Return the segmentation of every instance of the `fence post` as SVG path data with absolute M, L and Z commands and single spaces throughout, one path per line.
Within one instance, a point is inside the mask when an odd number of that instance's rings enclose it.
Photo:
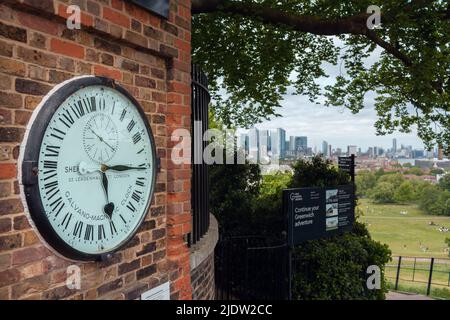
M 398 290 L 399 276 L 400 275 L 401 263 L 402 258 L 403 257 L 399 256 L 397 270 L 396 279 L 395 286 L 395 290 Z
M 414 283 L 415 278 L 416 264 L 416 259 L 418 258 L 414 257 L 414 261 L 413 272 L 412 280 Z
M 427 296 L 430 295 L 431 288 L 432 276 L 434 264 L 434 258 L 431 258 L 430 268 L 429 275 L 427 290 Z

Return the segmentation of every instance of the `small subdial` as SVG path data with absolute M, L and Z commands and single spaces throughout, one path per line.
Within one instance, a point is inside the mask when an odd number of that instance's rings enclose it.
M 117 128 L 109 116 L 104 114 L 97 114 L 90 119 L 86 124 L 83 133 L 83 144 L 86 154 L 94 161 L 100 163 L 108 162 L 113 157 L 117 150 L 118 144 L 118 133 Z

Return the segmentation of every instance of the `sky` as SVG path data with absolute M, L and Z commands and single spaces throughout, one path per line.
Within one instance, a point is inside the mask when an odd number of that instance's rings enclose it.
M 341 148 L 345 151 L 348 145 L 355 145 L 364 151 L 371 146 L 376 146 L 386 148 L 392 148 L 392 138 L 397 138 L 397 145 L 410 145 L 414 148 L 423 149 L 424 145 L 417 136 L 415 130 L 408 134 L 397 132 L 391 135 L 377 136 L 374 125 L 377 117 L 374 107 L 375 94 L 367 94 L 365 101 L 365 108 L 357 114 L 353 114 L 343 107 L 328 107 L 310 102 L 306 96 L 293 95 L 293 89 L 289 88 L 288 93 L 280 103 L 282 107 L 277 109 L 277 113 L 282 117 L 274 117 L 255 126 L 259 129 L 269 129 L 282 128 L 286 130 L 286 136 L 308 136 L 308 146 L 314 148 L 316 145 L 319 151 L 324 140 L 331 144 L 333 148 Z M 335 76 L 344 72 L 339 61 L 337 65 L 323 64 L 324 71 L 331 77 L 318 79 L 323 86 L 334 83 Z M 376 50 L 371 56 L 367 58 L 366 63 L 370 65 L 379 58 L 380 50 Z M 342 46 L 337 39 L 336 44 Z M 295 78 L 295 73 L 290 76 Z M 244 129 L 237 132 L 245 132 Z

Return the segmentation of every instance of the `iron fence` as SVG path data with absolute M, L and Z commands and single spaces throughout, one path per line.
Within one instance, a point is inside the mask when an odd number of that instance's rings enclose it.
M 207 145 L 203 140 L 203 135 L 208 128 L 208 107 L 210 99 L 210 95 L 208 89 L 208 79 L 204 72 L 196 65 L 192 65 L 192 73 L 191 104 L 192 108 L 191 117 L 191 122 L 193 130 L 192 147 L 191 145 L 192 155 L 192 173 L 191 194 L 192 216 L 192 232 L 188 241 L 190 245 L 194 244 L 208 231 L 209 225 L 209 203 L 208 167 L 203 161 L 203 151 Z M 201 144 L 201 148 L 197 147 Z
M 247 300 L 251 299 L 262 300 L 284 300 L 288 298 L 288 274 L 287 245 L 284 243 L 279 244 L 275 243 L 269 243 L 265 238 L 257 236 L 237 236 L 235 237 L 221 237 L 215 249 L 215 271 L 216 299 L 221 300 Z
M 408 291 L 415 291 L 419 293 L 425 292 L 429 296 L 433 287 L 439 289 L 446 288 L 450 288 L 450 259 L 440 258 L 415 257 L 401 256 L 393 256 L 391 262 L 385 266 L 386 273 L 386 278 L 392 282 L 395 290 L 398 290 L 408 286 Z

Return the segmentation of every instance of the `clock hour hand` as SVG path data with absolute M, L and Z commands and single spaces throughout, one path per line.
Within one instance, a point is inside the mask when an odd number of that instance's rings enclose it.
M 113 211 L 114 211 L 114 203 L 113 203 L 109 201 L 108 190 L 108 180 L 106 175 L 105 172 L 102 172 L 102 185 L 106 195 L 107 204 L 104 207 L 104 211 L 108 216 L 111 219 Z
M 102 164 L 101 167 L 101 171 L 104 171 L 102 172 L 109 170 L 117 171 L 136 170 L 144 170 L 149 168 L 147 167 L 135 167 L 124 165 L 119 165 L 109 166 L 105 164 Z

